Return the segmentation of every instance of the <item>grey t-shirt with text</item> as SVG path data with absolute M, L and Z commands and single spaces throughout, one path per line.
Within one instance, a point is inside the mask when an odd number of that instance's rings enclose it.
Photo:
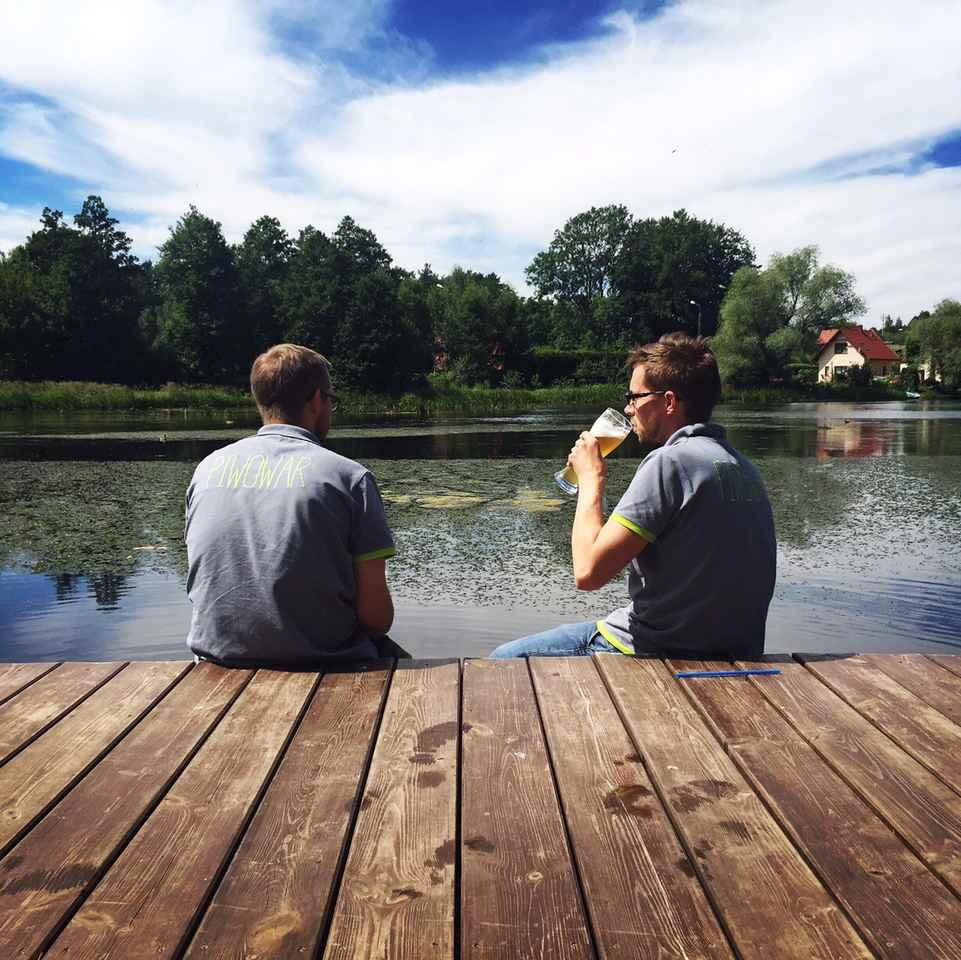
M 631 605 L 615 611 L 598 623 L 599 632 L 620 651 L 694 657 L 757 657 L 763 652 L 767 611 L 773 593 L 776 571 L 776 544 L 772 511 L 763 482 L 755 466 L 727 443 L 724 427 L 712 423 L 689 425 L 675 432 L 664 445 L 645 457 L 610 517 L 648 542 L 629 567 L 628 582 Z
M 264 662 L 281 666 L 305 666 L 331 659 L 376 657 L 376 649 L 357 621 L 354 566 L 366 560 L 394 555 L 394 545 L 375 480 L 366 468 L 323 447 L 313 433 L 293 425 L 270 425 L 251 436 L 212 453 L 197 466 L 187 492 L 185 538 L 188 556 L 188 594 L 193 607 L 188 647 L 199 656 L 226 662 Z

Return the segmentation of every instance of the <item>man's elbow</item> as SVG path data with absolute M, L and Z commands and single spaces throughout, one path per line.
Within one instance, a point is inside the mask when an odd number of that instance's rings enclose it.
M 362 626 L 369 634 L 377 636 L 386 634 L 392 625 L 394 618 L 394 611 L 392 603 L 389 599 L 386 603 L 372 609 L 364 609 L 358 610 L 358 618 Z
M 576 589 L 583 591 L 593 591 L 599 589 L 607 582 L 597 574 L 599 573 L 593 568 L 585 568 L 583 569 L 575 569 L 574 573 Z

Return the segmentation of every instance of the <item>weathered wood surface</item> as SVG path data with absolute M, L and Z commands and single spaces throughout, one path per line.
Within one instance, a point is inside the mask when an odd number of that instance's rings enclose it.
M 182 663 L 0 665 L 0 957 L 370 958 L 523 958 L 633 960 L 829 957 L 961 960 L 961 658 L 905 656 L 767 658 L 783 671 L 775 677 L 676 679 L 675 669 L 728 667 L 599 656 L 588 660 L 378 662 L 319 674 L 232 670 Z
M 961 960 L 961 901 L 938 880 L 838 775 L 818 760 L 817 754 L 746 678 L 721 678 L 705 683 L 691 680 L 686 688 L 691 699 L 699 706 L 738 766 L 765 801 L 780 824 L 838 900 L 875 953 L 907 960 L 950 957 Z M 698 669 L 724 669 L 722 664 L 704 663 Z
M 777 658 L 782 674 L 776 677 L 751 677 L 752 682 L 814 749 L 916 853 L 947 884 L 961 897 L 961 798 L 850 705 L 846 703 L 800 663 L 787 662 L 785 658 Z
M 193 957 L 297 958 L 313 955 L 335 890 L 335 882 L 368 760 L 390 670 L 386 665 L 362 671 L 331 673 L 324 678 L 220 886 L 186 955 Z M 250 910 L 250 903 L 264 903 L 261 910 Z
M 590 939 L 577 884 L 526 661 L 518 660 L 503 662 L 472 660 L 465 664 L 462 832 L 463 870 L 463 921 L 462 956 L 466 958 L 552 957 L 561 960 L 586 960 L 591 957 Z
M 324 956 L 328 960 L 369 957 L 431 957 L 444 960 L 453 956 L 460 670 L 458 662 L 401 661 L 395 670 L 336 905 Z

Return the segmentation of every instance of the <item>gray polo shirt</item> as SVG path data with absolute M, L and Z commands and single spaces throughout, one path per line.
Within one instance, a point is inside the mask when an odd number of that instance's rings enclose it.
M 776 544 L 772 511 L 761 476 L 752 463 L 727 444 L 724 427 L 712 423 L 688 425 L 672 434 L 665 445 L 646 456 L 610 517 L 648 542 L 629 567 L 628 584 L 631 604 L 598 622 L 598 630 L 613 646 L 625 653 L 649 653 L 697 658 L 756 657 L 763 652 L 767 611 L 773 593 L 776 570 Z
M 376 657 L 376 649 L 357 621 L 354 566 L 366 560 L 392 556 L 395 551 L 381 498 L 371 473 L 359 464 L 324 448 L 313 433 L 293 425 L 268 425 L 252 436 L 214 452 L 198 465 L 187 491 L 185 539 L 188 557 L 187 591 L 193 607 L 188 647 L 199 656 L 230 663 L 264 662 L 281 666 L 306 666 L 327 660 Z

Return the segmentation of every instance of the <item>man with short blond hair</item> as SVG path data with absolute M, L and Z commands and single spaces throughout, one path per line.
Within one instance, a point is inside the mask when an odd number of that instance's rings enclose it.
M 587 655 L 595 652 L 715 659 L 759 657 L 764 649 L 766 616 L 775 584 L 776 544 L 771 506 L 758 470 L 727 442 L 725 429 L 709 420 L 722 388 L 715 357 L 705 340 L 674 332 L 632 352 L 628 361 L 632 371 L 625 409 L 641 444 L 655 448 L 643 460 L 606 523 L 602 514 L 607 468 L 592 434 L 582 432 L 568 458 L 578 477 L 578 497 L 571 538 L 573 574 L 579 590 L 599 590 L 627 565 L 630 604 L 599 620 L 570 624 L 503 644 L 490 655 L 494 657 Z
M 251 390 L 264 424 L 258 433 L 214 452 L 198 465 L 187 491 L 185 539 L 188 557 L 188 593 L 193 607 L 188 646 L 197 656 L 223 664 L 240 666 L 311 667 L 333 660 L 362 659 L 403 652 L 384 637 L 393 620 L 393 605 L 386 581 L 386 559 L 394 555 L 394 544 L 376 484 L 368 469 L 323 447 L 321 442 L 330 430 L 336 399 L 326 358 L 307 347 L 280 343 L 257 357 L 251 370 Z

